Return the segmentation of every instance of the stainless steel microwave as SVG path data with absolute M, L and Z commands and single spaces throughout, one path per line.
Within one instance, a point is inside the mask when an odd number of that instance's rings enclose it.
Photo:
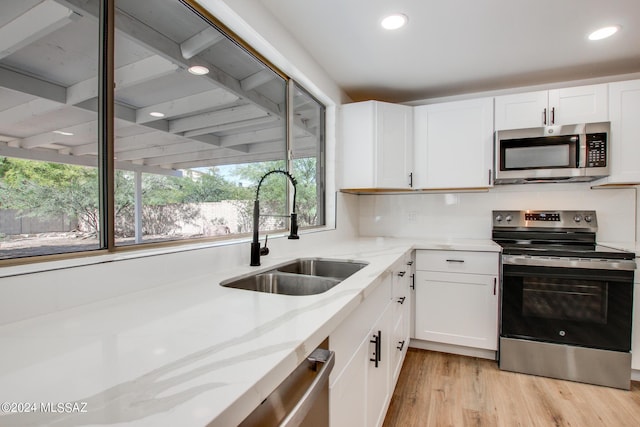
M 549 126 L 542 128 L 536 128 L 496 131 L 495 136 L 494 152 L 495 166 L 495 184 L 510 184 L 552 182 L 578 182 L 589 181 L 609 175 L 609 140 L 610 122 L 559 126 Z

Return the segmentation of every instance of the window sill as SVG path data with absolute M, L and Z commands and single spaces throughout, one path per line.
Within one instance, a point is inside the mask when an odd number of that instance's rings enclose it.
M 111 253 L 104 251 L 86 252 L 84 256 L 73 257 L 70 253 L 68 258 L 28 262 L 23 264 L 0 266 L 0 278 L 16 276 L 92 265 L 136 259 L 147 257 L 166 255 L 174 253 L 243 244 L 251 243 L 251 236 L 244 236 L 241 238 L 235 239 L 177 244 L 148 248 L 144 248 L 128 246 L 122 247 Z M 301 236 L 334 230 L 327 226 L 317 226 L 298 231 Z M 287 238 L 288 232 L 269 234 L 269 240 Z M 264 239 L 264 234 L 260 234 L 261 239 Z M 10 262 L 13 260 L 5 260 Z

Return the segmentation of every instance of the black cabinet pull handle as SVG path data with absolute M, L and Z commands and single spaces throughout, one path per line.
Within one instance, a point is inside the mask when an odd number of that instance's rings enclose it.
M 543 124 L 546 125 L 547 123 L 547 108 L 544 108 L 543 113 Z
M 400 271 L 402 272 L 398 272 L 398 276 L 401 277 L 405 277 L 403 276 L 407 273 L 404 271 Z
M 413 265 L 413 261 L 411 260 L 407 262 L 407 266 L 412 266 Z
M 399 297 L 397 302 L 400 304 L 403 304 L 406 298 L 407 297 L 402 296 L 404 297 Z
M 409 173 L 409 187 L 412 188 L 413 186 L 413 173 Z
M 493 295 L 496 295 L 497 287 L 497 280 L 494 276 L 493 283 Z
M 411 277 L 412 281 L 411 282 L 411 286 L 410 284 L 411 289 L 415 290 L 415 274 L 412 274 Z
M 374 357 L 369 360 L 375 363 L 374 367 L 378 368 L 379 364 L 381 360 L 381 331 L 379 330 L 377 334 L 378 335 L 373 335 L 373 339 L 369 342 L 375 344 L 373 356 Z
M 458 263 L 462 263 L 466 262 L 464 260 L 456 259 L 446 259 L 446 262 Z
M 404 347 L 405 341 L 404 339 L 403 341 L 399 341 L 398 344 L 399 344 L 397 348 L 400 351 L 402 351 Z
M 552 107 L 551 112 L 551 123 L 552 125 L 555 124 L 555 107 Z

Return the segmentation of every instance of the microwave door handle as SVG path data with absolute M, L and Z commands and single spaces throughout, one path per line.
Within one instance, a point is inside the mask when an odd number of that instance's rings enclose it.
M 584 168 L 586 167 L 587 159 L 587 150 L 586 135 L 584 134 L 580 134 L 579 137 L 579 148 L 577 154 L 578 155 L 577 164 L 578 168 Z

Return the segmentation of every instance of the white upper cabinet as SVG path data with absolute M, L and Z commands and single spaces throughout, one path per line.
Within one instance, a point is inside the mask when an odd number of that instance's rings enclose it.
M 606 84 L 592 85 L 500 96 L 495 98 L 495 130 L 530 128 L 544 126 L 572 124 L 592 122 L 603 122 L 609 120 L 608 101 L 608 92 L 607 83 Z
M 413 121 L 412 107 L 376 101 L 367 101 L 342 105 L 343 188 L 371 188 L 410 189 L 412 185 L 413 149 Z
M 640 183 L 640 143 L 638 142 L 640 133 L 640 80 L 609 83 L 610 115 L 611 127 L 609 139 L 610 176 L 601 181 L 597 181 L 598 184 L 635 184 Z
M 415 161 L 414 187 L 423 189 L 474 188 L 490 187 L 492 183 L 493 143 L 493 97 L 453 102 L 414 107 Z

